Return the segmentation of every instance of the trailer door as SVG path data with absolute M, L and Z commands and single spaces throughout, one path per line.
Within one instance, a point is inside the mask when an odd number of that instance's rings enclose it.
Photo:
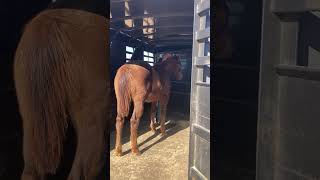
M 307 179 L 319 179 L 320 175 L 319 167 L 320 161 L 320 130 L 319 132 L 320 123 L 319 119 L 320 115 L 320 31 L 320 0 L 264 0 L 263 9 L 263 14 L 260 77 L 258 129 L 257 140 L 257 180 L 284 180 Z
M 191 127 L 190 136 L 189 161 L 189 179 L 210 179 L 210 44 L 209 46 L 210 38 L 210 0 L 194 0 L 194 14 L 193 37 L 193 44 L 191 88 L 190 117 L 190 129 Z

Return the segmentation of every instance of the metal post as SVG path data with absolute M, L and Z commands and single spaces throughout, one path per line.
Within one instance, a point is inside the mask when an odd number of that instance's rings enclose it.
M 206 179 L 210 179 L 210 81 L 207 80 L 205 68 L 210 70 L 210 53 L 204 51 L 209 43 L 210 33 L 210 21 L 206 20 L 210 17 L 210 0 L 194 0 L 194 10 L 193 43 L 191 90 L 190 115 L 190 124 L 191 132 L 190 130 L 189 164 L 189 179 L 198 179 L 202 180 Z

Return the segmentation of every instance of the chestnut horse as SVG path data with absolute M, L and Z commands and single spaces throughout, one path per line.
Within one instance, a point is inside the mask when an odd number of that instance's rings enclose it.
M 139 155 L 140 153 L 137 146 L 137 131 L 140 119 L 142 117 L 144 109 L 144 102 L 151 102 L 151 117 L 150 127 L 153 132 L 155 132 L 155 124 L 156 104 L 159 100 L 160 108 L 160 126 L 161 134 L 164 135 L 165 131 L 165 125 L 166 109 L 170 94 L 171 78 L 178 80 L 182 80 L 181 65 L 179 57 L 166 54 L 163 58 L 162 62 L 155 64 L 152 68 L 148 63 L 144 62 L 133 64 L 125 64 L 119 68 L 116 74 L 114 82 L 115 91 L 117 102 L 116 132 L 116 139 L 115 156 L 122 156 L 122 144 L 121 142 L 122 130 L 124 122 L 124 118 L 128 116 L 130 103 L 133 101 L 134 107 L 130 123 L 131 134 L 130 137 L 132 154 Z
M 77 148 L 71 170 L 68 176 L 68 180 L 81 180 L 106 179 L 106 156 L 108 148 L 107 127 L 107 117 L 109 113 L 109 97 L 110 87 L 108 58 L 109 58 L 108 21 L 105 17 L 85 11 L 72 9 L 50 9 L 42 12 L 35 17 L 26 25 L 15 54 L 14 73 L 15 84 L 19 107 L 23 122 L 23 148 L 24 168 L 21 180 L 41 180 L 56 172 L 62 157 L 65 137 L 68 126 L 73 126 L 77 136 Z

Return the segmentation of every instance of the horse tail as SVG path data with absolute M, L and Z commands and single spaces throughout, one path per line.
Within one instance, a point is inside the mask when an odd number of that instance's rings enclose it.
M 40 173 L 55 173 L 61 159 L 63 151 L 63 145 L 68 124 L 66 112 L 67 95 L 74 91 L 75 81 L 71 79 L 71 73 L 68 69 L 71 58 L 71 47 L 66 33 L 57 21 L 52 18 L 47 18 L 47 16 L 37 16 L 27 25 L 19 43 L 15 56 L 14 73 L 15 84 L 19 106 L 23 121 L 24 137 L 24 156 L 33 160 L 36 170 Z
M 131 99 L 130 92 L 130 84 L 131 74 L 122 67 L 117 71 L 114 84 L 117 102 L 117 114 L 122 117 L 127 117 L 129 113 Z

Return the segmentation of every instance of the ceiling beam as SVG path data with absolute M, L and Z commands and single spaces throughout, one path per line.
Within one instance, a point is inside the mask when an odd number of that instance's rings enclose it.
M 188 46 L 192 47 L 192 43 L 173 43 L 159 44 L 156 43 L 151 45 L 156 48 L 162 47 L 173 46 L 178 46 L 176 47 L 181 46 Z
M 135 31 L 147 28 L 162 29 L 167 29 L 171 28 L 169 29 L 178 28 L 188 28 L 192 29 L 193 27 L 192 23 L 191 25 L 159 25 L 161 26 L 157 25 L 141 26 L 137 27 L 125 28 L 120 28 L 120 30 L 125 31 Z
M 178 42 L 176 43 L 185 42 L 192 42 L 193 38 L 189 38 L 187 39 L 185 38 L 181 39 L 175 38 L 171 38 L 173 39 L 156 39 L 154 40 L 150 39 L 149 42 L 158 42 L 156 43 L 161 42 Z
M 192 42 L 193 38 L 194 37 L 166 37 L 162 38 L 159 38 L 151 39 L 147 42 L 159 42 L 174 41 L 188 41 Z
M 128 2 L 132 2 L 134 0 L 111 0 L 110 3 L 121 3 Z
M 138 33 L 131 33 L 133 32 L 123 31 L 124 32 L 125 32 L 129 34 L 134 37 L 140 37 L 138 36 L 143 37 L 141 36 L 145 37 L 149 35 L 153 35 L 157 36 L 158 35 L 165 36 L 170 35 L 168 36 L 175 34 L 192 34 L 192 30 L 186 29 L 181 29 L 179 30 L 175 30 L 161 31 L 159 30 L 155 32 L 151 33 L 144 34 Z
M 157 53 L 168 51 L 184 51 L 182 50 L 188 51 L 192 50 L 192 46 L 188 46 L 183 45 L 179 46 L 166 46 L 156 47 L 155 50 Z
M 147 37 L 151 35 L 154 35 L 155 38 L 159 38 L 174 37 L 186 37 L 193 36 L 193 34 L 191 33 L 161 33 L 161 34 L 156 32 L 154 33 L 145 34 L 141 36 L 133 36 L 134 38 L 138 38 Z
M 115 18 L 111 18 L 110 22 L 125 21 L 123 20 L 132 19 L 141 19 L 151 17 L 158 18 L 162 18 L 179 17 L 193 17 L 193 12 L 175 12 L 173 13 L 166 13 L 152 14 L 148 14 L 132 16 L 126 16 Z

